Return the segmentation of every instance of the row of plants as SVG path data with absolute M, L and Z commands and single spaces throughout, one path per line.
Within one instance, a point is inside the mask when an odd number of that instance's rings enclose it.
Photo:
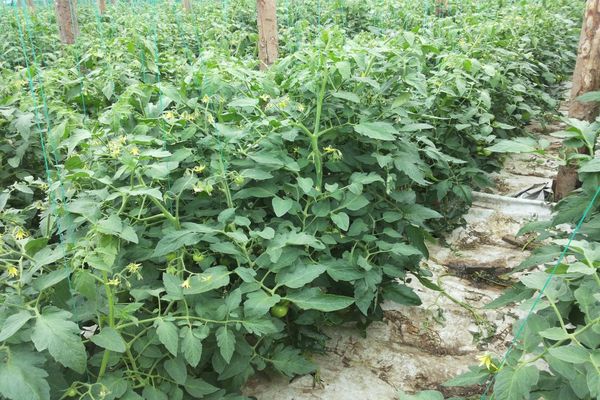
M 205 5 L 206 15 L 183 16 L 176 8 L 119 5 L 103 17 L 82 7 L 81 36 L 74 47 L 58 46 L 51 10 L 25 15 L 18 12 L 0 15 L 11 34 L 0 65 L 0 224 L 0 281 L 3 286 L 0 304 L 0 395 L 9 399 L 129 399 L 240 398 L 240 387 L 256 372 L 271 368 L 289 376 L 315 371 L 308 354 L 325 348 L 323 326 L 354 322 L 360 328 L 381 317 L 383 299 L 418 306 L 419 297 L 401 282 L 412 276 L 429 286 L 428 273 L 418 261 L 428 255 L 425 240 L 457 225 L 470 203 L 471 189 L 489 185 L 486 173 L 500 163 L 484 147 L 518 135 L 524 124 L 556 106 L 549 92 L 568 71 L 577 37 L 578 6 L 557 0 L 498 9 L 498 21 L 473 2 L 468 13 L 435 19 L 428 25 L 398 29 L 387 15 L 391 2 L 371 2 L 372 26 L 344 29 L 338 7 L 306 8 L 293 27 L 308 27 L 299 47 L 295 29 L 281 28 L 285 56 L 266 73 L 256 71 L 251 10 L 244 1 L 227 3 L 228 8 Z M 397 14 L 414 15 L 418 2 L 411 2 Z M 211 21 L 200 34 L 191 18 Z M 309 25 L 317 17 L 324 22 L 321 28 Z
M 600 397 L 600 249 L 598 241 L 600 234 L 600 158 L 595 156 L 600 132 L 600 121 L 589 122 L 565 118 L 567 130 L 552 134 L 563 139 L 563 161 L 579 165 L 580 188 L 557 204 L 552 219 L 545 221 L 534 221 L 523 226 L 518 235 L 527 235 L 529 243 L 536 247 L 531 256 L 512 272 L 521 275 L 516 283 L 502 295 L 487 305 L 487 309 L 500 309 L 507 306 L 516 307 L 528 314 L 514 324 L 513 332 L 514 342 L 504 355 L 485 355 L 479 365 L 445 383 L 449 387 L 461 387 L 478 386 L 486 389 L 486 395 L 499 400 L 535 399 L 562 400 L 594 399 Z M 532 138 L 501 142 L 490 150 L 516 153 L 545 152 L 545 148 Z M 399 400 L 443 400 L 442 392 L 426 391 L 413 395 L 401 394 Z M 598 92 L 586 94 L 584 98 L 598 100 Z M 580 154 L 580 148 L 584 148 L 592 155 Z

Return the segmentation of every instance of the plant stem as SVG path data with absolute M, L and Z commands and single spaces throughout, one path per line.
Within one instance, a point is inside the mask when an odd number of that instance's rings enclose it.
M 113 329 L 115 325 L 114 316 L 114 298 L 111 290 L 108 284 L 108 277 L 107 272 L 103 272 L 103 277 L 105 290 L 107 298 L 109 311 L 108 315 L 109 321 L 109 326 Z M 97 380 L 98 382 L 104 376 L 108 363 L 110 356 L 110 351 L 105 349 L 103 356 Z

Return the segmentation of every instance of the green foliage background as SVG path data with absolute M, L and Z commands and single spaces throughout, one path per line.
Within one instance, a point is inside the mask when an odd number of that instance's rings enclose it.
M 471 189 L 490 185 L 485 173 L 499 167 L 499 161 L 483 148 L 521 134 L 523 125 L 557 107 L 553 92 L 572 67 L 581 7 L 568 0 L 497 5 L 494 1 L 460 2 L 439 19 L 422 1 L 291 2 L 280 10 L 282 59 L 266 73 L 257 72 L 255 18 L 251 1 L 195 4 L 193 15 L 183 15 L 176 4 L 119 3 L 103 16 L 81 2 L 78 9 L 82 34 L 73 47 L 59 45 L 52 9 L 39 9 L 34 16 L 4 6 L 0 19 L 8 39 L 0 44 L 0 224 L 1 228 L 0 394 L 7 399 L 52 399 L 70 396 L 91 399 L 241 398 L 238 390 L 254 372 L 270 368 L 290 376 L 314 371 L 308 354 L 324 349 L 322 326 L 353 322 L 360 328 L 381 317 L 380 303 L 385 299 L 412 306 L 421 301 L 402 281 L 412 276 L 429 286 L 428 273 L 418 262 L 428 255 L 425 241 L 458 224 L 471 201 Z M 282 318 L 270 315 L 273 305 L 287 310 Z M 99 328 L 94 336 L 79 331 L 96 324 Z

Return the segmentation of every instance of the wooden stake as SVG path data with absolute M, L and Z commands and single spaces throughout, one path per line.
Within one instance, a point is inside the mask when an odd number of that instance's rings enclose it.
M 279 55 L 278 44 L 278 34 L 276 10 L 276 0 L 257 0 L 257 20 L 259 36 L 258 48 L 259 52 L 260 69 L 265 70 L 276 61 Z
M 582 103 L 575 99 L 587 92 L 600 90 L 600 0 L 587 0 L 578 50 L 578 54 L 572 82 L 571 99 L 569 110 L 569 117 L 593 122 L 599 114 L 600 109 L 597 102 Z M 554 194 L 555 200 L 560 200 L 578 187 L 577 167 L 571 165 L 561 166 L 554 183 Z M 580 149 L 580 153 L 586 153 L 587 149 Z
M 188 13 L 191 12 L 191 0 L 183 0 L 182 2 L 184 10 Z
M 106 0 L 98 0 L 98 6 L 100 15 L 103 15 L 105 13 L 106 9 Z
M 35 5 L 33 1 L 34 0 L 26 0 L 27 5 L 31 13 L 33 13 L 35 10 Z
M 65 44 L 73 44 L 79 33 L 76 10 L 76 5 L 71 3 L 72 0 L 55 0 L 55 6 L 61 42 Z

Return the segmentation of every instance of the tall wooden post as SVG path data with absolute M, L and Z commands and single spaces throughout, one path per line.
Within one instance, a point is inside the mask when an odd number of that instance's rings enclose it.
M 106 9 L 106 0 L 98 0 L 98 2 L 99 14 L 102 15 L 105 13 Z
M 30 12 L 33 13 L 35 10 L 35 5 L 33 1 L 34 0 L 26 0 L 26 2 Z
M 600 0 L 587 0 L 578 50 L 578 54 L 572 82 L 571 101 L 569 112 L 570 117 L 593 122 L 599 114 L 600 109 L 597 103 L 593 102 L 582 103 L 575 99 L 587 92 L 600 90 Z M 560 167 L 554 186 L 555 201 L 563 198 L 576 188 L 578 184 L 576 166 L 568 165 Z M 584 148 L 579 152 L 586 152 Z
M 76 3 L 71 0 L 55 0 L 55 6 L 61 42 L 65 44 L 73 44 L 79 32 L 76 9 Z
M 279 55 L 278 42 L 278 34 L 276 10 L 276 0 L 257 0 L 257 18 L 259 38 L 258 46 L 259 53 L 260 67 L 261 71 L 267 69 L 270 65 L 276 61 Z
M 187 13 L 191 12 L 192 5 L 191 4 L 191 0 L 182 0 L 182 4 L 185 11 Z

